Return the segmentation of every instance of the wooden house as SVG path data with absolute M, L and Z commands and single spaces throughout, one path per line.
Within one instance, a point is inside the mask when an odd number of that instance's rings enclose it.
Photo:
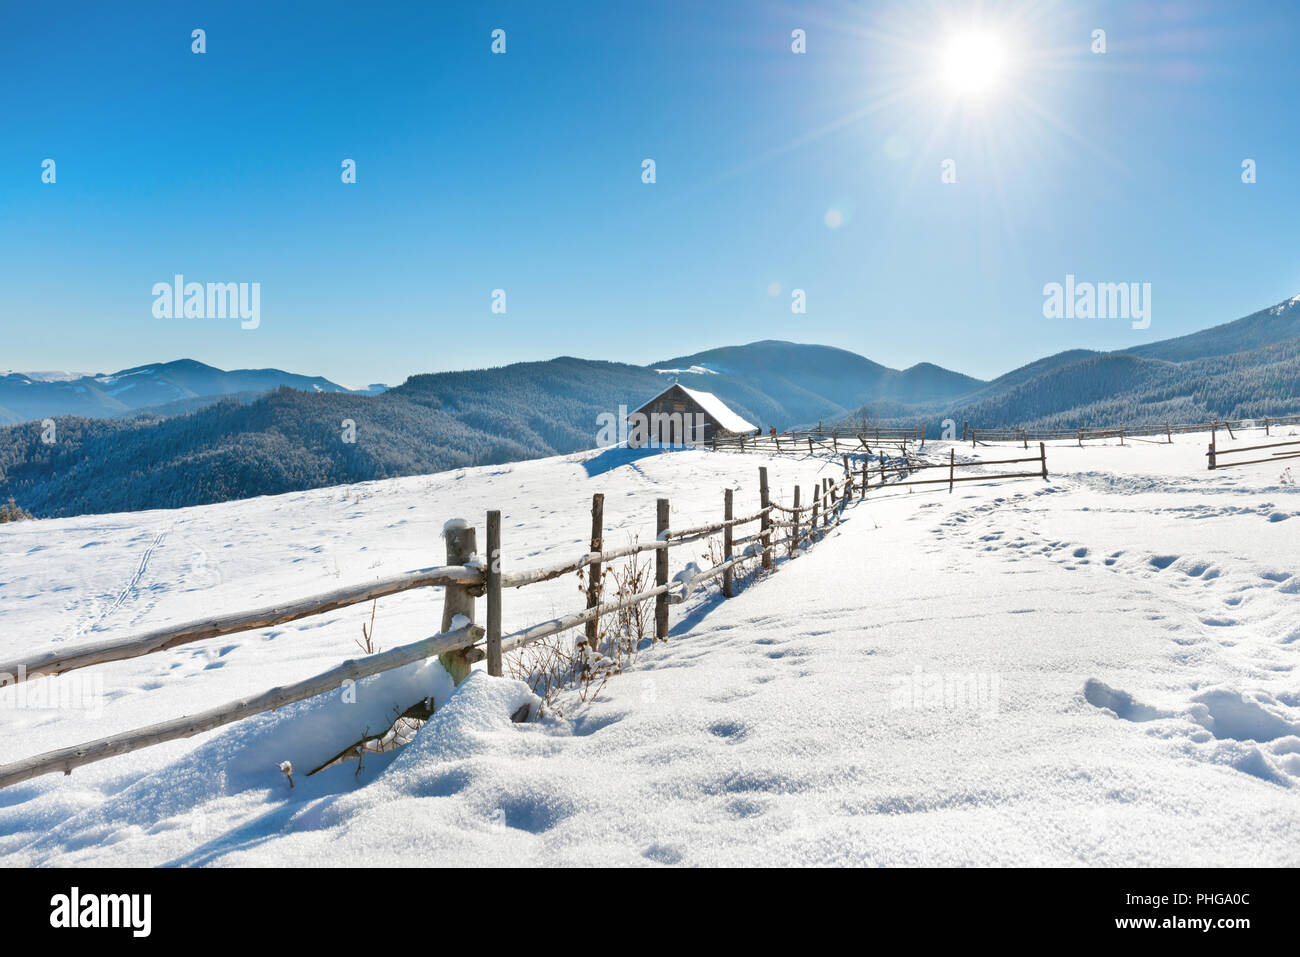
M 744 419 L 713 394 L 672 384 L 628 416 L 628 445 L 633 448 L 651 444 L 666 445 L 702 445 L 711 443 L 715 436 L 721 438 L 755 433 L 758 427 Z

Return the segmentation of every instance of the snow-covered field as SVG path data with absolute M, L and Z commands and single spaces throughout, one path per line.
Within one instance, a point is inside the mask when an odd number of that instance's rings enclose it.
M 361 683 L 353 705 L 329 695 L 212 732 L 0 790 L 0 862 L 7 864 L 924 864 L 1300 864 L 1300 489 L 1280 479 L 1284 463 L 1205 471 L 1206 436 L 1182 435 L 1172 444 L 1049 446 L 1050 479 L 873 495 L 825 540 L 725 602 L 711 590 L 673 608 L 671 641 L 647 649 L 591 703 L 569 696 L 541 720 L 513 725 L 508 715 L 531 696 L 520 682 L 475 674 L 453 694 L 436 661 Z M 522 569 L 585 551 L 591 492 L 604 491 L 609 545 L 651 536 L 656 496 L 669 495 L 677 528 L 720 519 L 724 486 L 736 488 L 738 514 L 757 505 L 757 465 L 768 464 L 775 494 L 839 471 L 837 462 L 680 450 L 654 455 L 580 455 L 197 508 L 0 525 L 0 659 L 298 597 L 442 562 L 442 523 L 502 509 L 505 569 Z M 47 710 L 0 690 L 0 763 L 181 715 L 312 675 L 357 654 L 368 605 L 44 680 L 83 693 Z M 437 713 L 406 748 L 306 777 L 301 773 L 428 692 L 438 700 Z M 441 595 L 426 589 L 380 600 L 374 640 L 384 650 L 437 632 Z M 574 579 L 566 578 L 505 595 L 507 632 L 582 607 Z M 958 454 L 1003 459 L 1012 448 L 957 448 Z M 701 558 L 698 548 L 679 548 L 672 569 Z M 276 764 L 285 759 L 298 769 L 292 790 Z

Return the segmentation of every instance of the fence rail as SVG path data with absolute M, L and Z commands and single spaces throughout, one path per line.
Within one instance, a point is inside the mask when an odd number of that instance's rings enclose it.
M 347 660 L 335 668 L 291 685 L 273 688 L 262 694 L 228 703 L 199 713 L 46 753 L 0 767 L 0 788 L 58 771 L 69 774 L 77 767 L 165 742 L 194 735 L 295 702 L 333 691 L 349 680 L 356 680 L 430 657 L 471 647 L 484 635 L 483 629 L 467 624 L 450 633 L 431 637 L 359 660 Z
M 1208 469 L 1213 470 L 1236 466 L 1269 462 L 1275 462 L 1286 459 L 1300 457 L 1300 441 L 1291 441 L 1223 449 L 1217 448 L 1217 437 L 1213 435 L 1206 454 L 1208 459 Z M 1244 460 L 1221 461 L 1223 457 L 1244 453 L 1269 450 L 1285 448 L 1284 452 L 1273 452 L 1267 457 Z
M 744 436 L 713 437 L 711 444 L 714 450 L 736 450 L 742 452 L 779 453 L 808 451 L 811 455 L 823 450 L 837 455 L 845 451 L 854 452 L 868 446 L 893 446 L 904 447 L 909 443 L 917 446 L 924 445 L 924 425 L 906 429 L 877 428 L 861 430 L 841 429 L 828 429 L 796 430 L 777 434 L 763 433 Z
M 475 528 L 460 520 L 449 521 L 443 530 L 448 564 L 265 608 L 160 628 L 139 636 L 49 651 L 0 665 L 0 687 L 95 665 L 159 652 L 191 642 L 280 624 L 417 588 L 444 587 L 443 625 L 437 635 L 381 653 L 347 661 L 316 676 L 192 715 L 45 753 L 0 767 L 0 789 L 54 771 L 69 773 L 76 767 L 178 738 L 187 737 L 333 690 L 345 681 L 373 675 L 436 655 L 457 684 L 469 675 L 473 663 L 486 659 L 488 674 L 503 675 L 503 655 L 572 628 L 587 625 L 583 641 L 594 647 L 598 619 L 642 602 L 655 601 L 654 638 L 664 640 L 668 635 L 668 608 L 720 576 L 723 597 L 734 595 L 734 573 L 744 560 L 757 558 L 763 571 L 775 571 L 777 550 L 784 546 L 792 556 L 840 522 L 856 491 L 860 503 L 873 488 L 948 483 L 951 490 L 956 482 L 1047 476 L 1045 448 L 1040 444 L 1039 457 L 957 463 L 951 450 L 948 463 L 924 463 L 907 457 L 889 466 L 899 480 L 887 484 L 885 459 L 876 473 L 865 456 L 858 471 L 851 468 L 848 453 L 842 453 L 843 477 L 815 481 L 805 504 L 800 504 L 803 488 L 795 486 L 792 505 L 771 502 L 766 466 L 759 469 L 759 510 L 734 518 L 733 489 L 724 489 L 724 513 L 722 521 L 680 529 L 670 527 L 670 500 L 657 499 L 655 539 L 617 549 L 604 549 L 603 495 L 593 495 L 591 549 L 575 559 L 517 572 L 502 572 L 501 512 L 487 512 L 487 561 L 477 556 Z M 554 579 L 589 568 L 586 609 L 502 635 L 502 592 Z M 655 555 L 654 587 L 603 602 L 600 569 L 608 562 L 645 553 Z M 687 580 L 668 581 L 670 549 L 721 532 L 724 550 L 720 562 Z M 1038 461 L 1039 471 L 956 476 L 956 469 Z M 902 480 L 913 472 L 947 467 L 947 478 Z M 475 598 L 486 595 L 487 627 L 475 624 Z M 756 532 L 737 538 L 734 532 L 738 527 L 757 524 Z
M 977 429 L 969 426 L 969 422 L 963 424 L 962 441 L 970 440 L 973 446 L 990 442 L 1022 442 L 1027 449 L 1029 442 L 1075 440 L 1081 446 L 1085 440 L 1098 439 L 1136 437 L 1164 436 L 1167 442 L 1172 443 L 1172 435 L 1223 430 L 1233 435 L 1235 431 L 1262 429 L 1266 435 L 1271 435 L 1272 428 L 1300 424 L 1300 416 L 1281 417 L 1265 417 L 1258 419 L 1223 420 L 1201 423 L 1168 423 L 1152 425 L 1099 428 L 1082 427 L 1073 429 L 1041 430 L 1028 430 L 1017 428 Z
M 68 649 L 57 649 L 20 660 L 0 663 L 0 687 L 26 680 L 26 676 L 49 676 L 93 665 L 137 657 L 205 639 L 283 624 L 417 588 L 454 585 L 482 585 L 482 570 L 461 565 L 431 568 L 407 573 L 362 586 L 354 586 L 280 605 L 271 606 L 234 615 L 214 616 L 187 623 L 160 628 L 132 638 L 85 644 Z
M 911 465 L 911 471 L 921 471 L 934 468 L 948 468 L 948 478 L 907 480 L 896 483 L 897 486 L 927 485 L 947 483 L 951 491 L 955 483 L 971 481 L 990 481 L 1021 478 L 1048 477 L 1045 443 L 1039 442 L 1039 456 L 994 460 L 978 460 L 961 463 L 956 462 L 954 449 L 949 449 L 949 463 L 924 463 Z M 972 467 L 981 468 L 1000 465 L 1021 464 L 1029 462 L 1039 463 L 1038 471 L 989 474 L 979 473 L 967 476 L 959 476 L 955 474 L 958 467 Z

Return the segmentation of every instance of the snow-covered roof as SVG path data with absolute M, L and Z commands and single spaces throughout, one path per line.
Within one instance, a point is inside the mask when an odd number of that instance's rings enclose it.
M 746 433 L 755 431 L 758 427 L 748 421 L 732 410 L 720 399 L 711 393 L 688 388 L 679 384 L 670 386 L 644 404 L 643 408 L 674 388 L 680 388 L 699 404 L 715 421 L 722 430 L 733 433 Z
M 749 422 L 729 408 L 726 403 L 711 393 L 695 390 L 682 386 L 683 390 L 698 402 L 702 408 L 712 416 L 720 427 L 729 432 L 738 433 L 751 432 L 757 429 L 755 425 Z

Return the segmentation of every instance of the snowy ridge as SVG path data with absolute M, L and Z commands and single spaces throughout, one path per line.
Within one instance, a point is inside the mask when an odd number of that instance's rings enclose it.
M 1300 294 L 1278 305 L 1269 310 L 1270 315 L 1280 315 L 1289 311 L 1300 304 Z
M 17 370 L 0 371 L 0 376 L 10 375 L 25 378 L 33 382 L 68 382 L 83 378 L 90 378 L 86 373 L 61 370 L 51 371 L 36 371 L 26 372 Z
M 704 375 L 719 374 L 716 370 L 711 369 L 702 365 L 692 365 L 686 368 L 656 368 L 654 371 L 661 374 L 673 374 L 677 375 L 686 374 L 693 374 Z

